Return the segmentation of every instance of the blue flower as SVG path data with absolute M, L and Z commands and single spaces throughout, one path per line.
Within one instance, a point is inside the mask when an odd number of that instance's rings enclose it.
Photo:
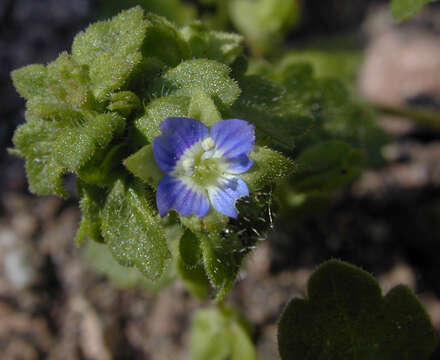
M 229 217 L 236 218 L 238 214 L 235 205 L 236 200 L 249 194 L 248 185 L 239 177 L 235 175 L 248 171 L 253 164 L 248 155 L 254 144 L 255 138 L 254 127 L 244 120 L 234 119 L 223 120 L 216 123 L 209 129 L 202 123 L 194 119 L 181 117 L 165 118 L 160 127 L 162 134 L 153 140 L 153 151 L 157 164 L 166 175 L 159 183 L 156 196 L 157 207 L 161 216 L 165 216 L 171 208 L 185 216 L 195 214 L 203 218 L 208 212 L 211 205 L 219 212 Z

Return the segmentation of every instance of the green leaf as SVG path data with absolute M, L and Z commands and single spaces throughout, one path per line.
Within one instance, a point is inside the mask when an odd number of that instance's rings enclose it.
M 187 289 L 195 296 L 201 299 L 205 299 L 210 288 L 210 284 L 204 269 L 201 254 L 200 243 L 196 235 L 189 231 L 186 231 L 179 242 L 179 255 L 177 263 L 177 270 Z
M 312 146 L 303 151 L 296 159 L 296 170 L 291 180 L 291 184 L 297 192 L 313 193 L 328 192 L 347 184 L 359 176 L 363 163 L 363 155 L 361 151 L 352 147 L 348 144 L 337 140 L 330 140 Z
M 199 120 L 207 126 L 210 127 L 215 123 L 223 119 L 222 117 L 210 96 L 207 95 L 203 90 L 199 89 L 194 89 L 189 107 L 188 116 L 191 118 Z
M 142 61 L 142 56 L 139 52 L 126 54 L 114 54 L 105 52 L 107 53 L 101 53 L 94 61 L 90 68 L 91 87 L 94 95 L 98 101 L 107 100 L 112 96 L 112 92 L 122 88 L 135 68 Z
M 37 116 L 57 120 L 64 119 L 76 119 L 80 116 L 79 111 L 89 107 L 93 101 L 88 86 L 88 76 L 87 69 L 74 61 L 71 56 L 64 52 L 54 61 L 49 63 L 47 67 L 40 65 L 30 65 L 21 69 L 17 70 L 12 73 L 12 78 L 17 89 L 28 101 L 27 103 L 28 113 Z
M 190 101 L 190 97 L 170 95 L 158 98 L 150 102 L 145 109 L 145 114 L 141 117 L 135 120 L 135 125 L 141 134 L 151 143 L 153 142 L 154 138 L 160 134 L 160 123 L 168 117 L 185 117 L 188 113 L 188 108 Z
M 198 231 L 194 230 L 199 239 L 201 248 L 205 271 L 211 283 L 216 291 L 215 301 L 222 301 L 232 286 L 238 274 L 244 258 L 250 251 L 254 249 L 257 241 L 264 238 L 273 225 L 272 220 L 274 209 L 271 192 L 261 192 L 252 192 L 250 196 L 240 199 L 236 204 L 239 215 L 237 219 L 230 219 L 227 224 L 218 223 L 213 229 L 203 228 Z
M 101 213 L 104 206 L 107 193 L 106 190 L 85 183 L 80 180 L 78 182 L 78 191 L 80 199 L 81 221 L 75 237 L 75 241 L 77 245 L 81 245 L 84 239 L 88 237 L 97 242 L 103 242 L 101 231 Z
M 165 63 L 170 66 L 176 66 L 183 60 L 190 58 L 190 51 L 188 45 L 174 25 L 164 18 L 150 13 L 146 17 L 149 23 L 143 47 L 143 54 L 147 57 L 156 57 Z
M 47 69 L 47 78 L 48 86 L 46 94 L 40 94 L 40 96 L 50 97 L 54 97 L 63 102 L 70 104 L 74 110 L 79 110 L 89 107 L 93 101 L 89 88 L 89 76 L 87 67 L 77 62 L 66 52 L 62 52 L 56 60 L 48 64 Z
M 401 285 L 392 290 L 383 298 L 378 282 L 368 273 L 350 264 L 336 260 L 330 260 L 319 267 L 308 281 L 308 299 L 292 299 L 281 316 L 278 331 L 278 341 L 281 358 L 291 360 L 308 358 L 317 360 L 346 359 L 381 359 L 385 360 L 416 359 L 427 359 L 437 344 L 437 337 L 429 318 L 420 302 L 409 289 Z
M 118 263 L 114 258 L 107 245 L 94 242 L 88 242 L 86 248 L 86 256 L 91 266 L 99 273 L 104 275 L 117 286 L 121 288 L 130 288 L 138 286 L 142 286 L 152 292 L 157 292 L 170 284 L 174 279 L 173 271 L 169 267 L 158 280 L 152 281 L 148 279 L 139 271 L 136 268 L 123 266 Z
M 57 136 L 54 143 L 53 151 L 58 163 L 72 171 L 76 171 L 88 161 L 90 160 L 97 150 L 106 148 L 114 136 L 119 134 L 123 131 L 125 124 L 125 120 L 116 113 L 104 113 L 96 116 L 82 124 L 66 124 L 67 126 L 58 128 L 56 132 Z
M 243 257 L 235 253 L 241 248 L 239 243 L 235 238 L 234 241 L 228 241 L 216 233 L 209 233 L 205 234 L 199 235 L 205 269 L 209 279 L 216 290 L 217 291 L 215 301 L 222 301 L 231 288 L 240 268 L 242 258 Z
M 92 158 L 81 167 L 78 171 L 78 177 L 88 183 L 100 186 L 111 186 L 118 177 L 123 176 L 124 169 L 121 165 L 122 160 L 126 155 L 127 151 L 124 144 L 120 144 L 113 146 L 109 146 L 96 151 Z
M 108 21 L 103 21 L 92 24 L 85 31 L 78 34 L 75 38 L 72 47 L 72 54 L 74 59 L 81 64 L 88 65 L 90 69 L 90 74 L 91 84 L 95 97 L 99 100 L 106 100 L 111 94 L 111 92 L 122 88 L 135 68 L 142 60 L 141 48 L 146 34 L 148 23 L 144 18 L 143 10 L 139 6 L 122 12 Z
M 297 0 L 286 1 L 282 0 L 232 0 L 228 2 L 228 12 L 232 22 L 239 32 L 246 36 L 254 53 L 260 55 L 279 44 L 280 39 L 284 32 L 293 24 L 298 21 L 300 10 L 300 6 Z
M 426 4 L 437 1 L 435 0 L 391 0 L 391 10 L 394 20 L 400 22 L 408 19 L 418 13 Z
M 283 86 L 291 97 L 308 109 L 315 120 L 309 130 L 296 140 L 296 149 L 297 153 L 314 144 L 324 141 L 336 139 L 344 141 L 356 148 L 362 149 L 366 153 L 365 164 L 371 166 L 377 166 L 383 164 L 383 158 L 381 154 L 381 147 L 388 142 L 388 137 L 377 125 L 374 113 L 366 106 L 359 104 L 352 98 L 344 85 L 339 80 L 329 78 L 315 79 L 311 66 L 297 63 L 286 63 L 286 68 L 280 68 L 276 74 L 269 75 Z
M 158 78 L 153 85 L 153 92 L 158 96 L 162 96 L 164 92 L 168 94 L 182 95 L 192 97 L 193 93 L 196 89 L 200 89 L 212 97 L 216 105 L 221 109 L 228 108 L 236 100 L 240 93 L 240 89 L 234 80 L 229 77 L 230 68 L 224 64 L 212 60 L 196 59 L 182 62 L 176 67 L 165 72 L 162 77 Z
M 47 74 L 46 67 L 42 65 L 34 64 L 33 65 L 29 65 L 13 71 L 11 74 L 14 86 L 17 90 L 21 96 L 28 100 L 33 97 L 39 95 L 46 90 L 47 86 Z
M 28 179 L 30 192 L 41 195 L 57 195 L 63 197 L 68 197 L 62 186 L 62 176 L 66 172 L 66 168 L 58 163 L 55 158 L 53 150 L 53 145 L 57 138 L 56 133 L 51 123 L 34 116 L 27 116 L 28 122 L 17 129 L 13 138 L 13 142 L 16 148 L 12 153 L 21 156 L 25 159 L 26 174 Z
M 323 50 L 322 49 L 300 50 L 296 49 L 295 51 L 288 52 L 276 66 L 284 69 L 295 64 L 310 64 L 313 68 L 316 78 L 333 77 L 343 81 L 347 85 L 354 87 L 359 68 L 362 62 L 362 55 L 359 51 L 351 50 L 341 50 L 337 49 Z
M 181 2 L 181 0 L 125 0 L 122 2 L 119 0 L 99 0 L 98 3 L 100 4 L 99 13 L 101 16 L 106 17 L 110 16 L 118 12 L 122 9 L 126 9 L 140 4 L 146 12 L 151 12 L 164 17 L 176 24 L 181 25 L 188 23 L 194 19 L 196 15 L 196 11 L 193 5 Z
M 202 300 L 205 300 L 211 288 L 210 283 L 204 269 L 203 264 L 199 264 L 193 267 L 187 267 L 181 258 L 177 258 L 177 271 L 187 290 L 194 296 Z
M 102 228 L 103 236 L 113 255 L 121 265 L 134 266 L 148 278 L 152 280 L 160 278 L 170 258 L 170 253 L 160 220 L 151 199 L 153 195 L 151 192 L 129 186 L 118 180 L 114 185 L 108 197 L 103 210 L 103 219 Z
M 249 155 L 254 163 L 250 170 L 240 175 L 240 176 L 248 185 L 251 191 L 259 191 L 270 185 L 275 184 L 290 175 L 294 171 L 295 167 L 294 163 L 280 153 L 265 147 L 255 146 Z
M 154 188 L 156 188 L 159 182 L 165 175 L 162 171 L 158 166 L 155 159 L 152 148 L 152 144 L 149 144 L 140 149 L 139 151 L 124 160 L 124 165 L 129 171 L 142 180 Z
M 194 23 L 181 29 L 181 33 L 183 37 L 188 43 L 191 50 L 192 58 L 199 58 L 215 60 L 219 62 L 231 65 L 243 51 L 243 37 L 237 34 L 215 31 L 209 31 L 200 23 Z
M 246 325 L 240 315 L 234 310 L 223 308 L 222 310 L 212 309 L 206 309 L 200 310 L 194 315 L 191 336 L 191 348 L 190 359 L 195 360 L 256 360 L 257 356 L 255 348 L 252 342 Z
M 111 111 L 115 111 L 121 114 L 122 116 L 127 117 L 132 111 L 140 108 L 141 104 L 139 99 L 136 94 L 130 91 L 123 91 L 112 94 L 110 101 L 110 103 L 106 108 Z
M 201 259 L 201 251 L 199 241 L 195 235 L 187 230 L 180 240 L 179 245 L 179 250 L 181 258 L 184 263 L 186 267 L 193 267 L 197 265 Z
M 26 114 L 39 117 L 46 119 L 53 120 L 56 122 L 67 124 L 75 124 L 79 123 L 83 121 L 83 115 L 78 111 L 74 109 L 70 105 L 51 96 L 36 96 L 27 101 L 27 110 Z
M 244 76 L 239 81 L 242 91 L 241 95 L 231 108 L 231 116 L 244 119 L 256 125 L 257 129 L 257 139 L 276 145 L 286 150 L 292 150 L 297 139 L 314 126 L 315 122 L 310 110 L 309 106 L 299 99 L 293 96 L 283 87 L 257 76 Z

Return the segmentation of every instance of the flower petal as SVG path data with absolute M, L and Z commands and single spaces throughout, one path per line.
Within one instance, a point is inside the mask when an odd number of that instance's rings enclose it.
M 248 155 L 242 155 L 235 158 L 229 159 L 228 160 L 228 172 L 232 174 L 239 174 L 243 173 L 247 171 L 251 168 L 253 164 L 253 160 L 250 159 Z
M 194 187 L 191 187 L 189 182 L 181 179 L 169 176 L 165 176 L 160 181 L 157 189 L 156 198 L 156 202 L 159 213 L 162 217 L 166 215 L 170 209 L 174 209 L 182 215 L 187 216 L 195 214 L 201 217 L 205 216 L 208 212 L 210 206 L 208 198 L 205 193 Z
M 253 147 L 255 140 L 255 135 L 254 126 L 243 120 L 237 119 L 229 119 L 227 120 L 223 120 L 216 123 L 211 127 L 210 134 L 216 144 L 216 149 L 221 152 L 224 157 L 228 158 L 235 158 L 245 154 L 246 156 Z
M 161 170 L 168 174 L 173 170 L 176 163 L 185 151 L 195 143 L 203 139 L 208 135 L 209 131 L 205 125 L 199 121 L 194 119 L 181 117 L 166 118 L 161 124 L 160 128 L 163 134 L 154 139 L 153 144 L 153 152 L 157 163 Z
M 208 195 L 212 205 L 219 212 L 229 217 L 233 218 L 237 218 L 238 214 L 237 210 L 235 207 L 236 200 L 240 198 L 249 195 L 249 191 L 247 185 L 241 178 L 233 176 L 224 177 L 219 185 L 220 186 L 213 186 L 208 188 Z

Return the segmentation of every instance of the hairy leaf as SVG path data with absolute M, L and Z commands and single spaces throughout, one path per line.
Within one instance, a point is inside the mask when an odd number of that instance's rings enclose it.
M 191 50 L 192 58 L 202 58 L 214 60 L 230 65 L 236 60 L 238 56 L 242 54 L 243 50 L 243 38 L 241 35 L 216 31 L 209 31 L 200 23 L 195 23 L 181 29 L 181 33 L 184 38 L 189 44 Z
M 152 280 L 160 278 L 170 258 L 170 253 L 164 233 L 158 215 L 150 198 L 152 194 L 147 191 L 127 185 L 118 179 L 108 196 L 103 211 L 103 221 L 102 226 L 103 236 L 113 255 L 124 266 L 135 266 L 148 278 Z
M 43 195 L 58 195 L 62 197 L 68 197 L 62 186 L 62 175 L 66 172 L 66 168 L 58 163 L 55 158 L 53 150 L 53 145 L 57 138 L 56 132 L 51 123 L 38 117 L 28 116 L 28 122 L 17 129 L 14 135 L 13 140 L 16 149 L 12 151 L 15 154 L 21 156 L 25 159 L 26 173 L 28 179 L 30 191 L 36 194 Z
M 122 12 L 108 21 L 103 21 L 92 24 L 85 31 L 78 34 L 75 38 L 72 47 L 72 55 L 77 62 L 89 66 L 90 72 L 91 85 L 95 96 L 98 100 L 104 100 L 110 97 L 112 91 L 120 89 L 125 83 L 134 69 L 142 60 L 141 48 L 146 34 L 148 23 L 144 18 L 144 14 L 142 8 L 138 6 Z
M 163 92 L 192 97 L 193 93 L 195 89 L 201 89 L 213 98 L 216 105 L 222 109 L 228 108 L 236 100 L 240 93 L 240 89 L 236 82 L 228 76 L 230 72 L 230 68 L 223 64 L 212 60 L 196 59 L 182 62 L 178 66 L 167 71 L 161 77 L 156 80 L 153 86 L 153 92 L 159 96 L 163 95 Z
M 21 96 L 28 100 L 33 97 L 37 96 L 46 91 L 47 87 L 47 71 L 45 66 L 37 64 L 32 64 L 13 71 L 11 74 L 14 86 Z
M 123 266 L 118 263 L 114 258 L 108 247 L 104 244 L 100 244 L 95 242 L 88 242 L 86 249 L 86 256 L 93 268 L 98 272 L 104 275 L 117 286 L 121 288 L 130 288 L 138 286 L 142 286 L 152 292 L 157 292 L 170 284 L 174 279 L 174 273 L 169 266 L 160 278 L 154 281 L 148 279 L 136 268 Z
M 254 163 L 250 170 L 240 175 L 240 176 L 248 185 L 251 191 L 259 191 L 270 185 L 275 184 L 281 180 L 286 178 L 294 171 L 295 167 L 294 163 L 280 153 L 265 147 L 260 147 L 256 146 L 250 154 L 250 158 L 254 161 Z
M 98 187 L 86 184 L 80 180 L 78 182 L 78 191 L 80 199 L 81 221 L 75 237 L 75 240 L 78 245 L 82 244 L 83 240 L 87 237 L 97 242 L 103 242 L 101 227 L 101 214 L 106 198 L 106 191 Z
M 190 97 L 171 95 L 158 98 L 150 102 L 145 109 L 145 114 L 141 117 L 135 120 L 135 126 L 144 137 L 151 143 L 156 136 L 160 135 L 160 125 L 165 118 L 170 117 L 185 117 L 188 113 L 188 108 L 190 101 Z
M 97 150 L 105 148 L 110 142 L 114 136 L 122 132 L 125 125 L 124 119 L 115 113 L 104 113 L 96 116 L 82 124 L 73 124 L 58 128 L 56 132 L 57 136 L 53 146 L 54 155 L 59 163 L 72 171 L 77 171 L 83 165 L 90 160 Z
M 139 109 L 141 105 L 140 101 L 136 94 L 130 91 L 124 91 L 115 93 L 111 96 L 110 103 L 106 108 L 111 111 L 115 111 L 126 117 L 134 110 Z
M 27 106 L 29 114 L 51 119 L 56 120 L 76 121 L 81 116 L 80 111 L 90 107 L 92 102 L 92 98 L 88 86 L 89 81 L 88 76 L 87 69 L 74 61 L 71 56 L 64 52 L 54 61 L 50 63 L 45 67 L 41 65 L 30 65 L 21 69 L 17 70 L 12 73 L 12 78 L 17 89 L 28 101 Z
M 274 144 L 286 150 L 292 150 L 297 139 L 315 125 L 313 116 L 310 111 L 309 106 L 291 94 L 283 87 L 257 76 L 244 76 L 239 81 L 242 91 L 241 95 L 231 108 L 231 115 L 238 118 L 245 119 L 256 125 L 257 129 L 257 138 L 264 139 L 269 143 Z
M 199 120 L 203 123 L 209 127 L 222 119 L 221 115 L 218 110 L 211 98 L 203 90 L 199 89 L 194 89 L 189 107 L 188 114 L 189 117 Z
M 376 280 L 368 273 L 350 264 L 335 260 L 330 260 L 319 267 L 310 278 L 308 284 L 308 299 L 293 299 L 286 307 L 279 322 L 278 341 L 281 358 L 291 360 L 308 358 L 317 360 L 346 359 L 381 359 L 385 360 L 416 359 L 427 360 L 437 343 L 437 337 L 428 316 L 419 301 L 409 289 L 401 285 L 394 288 L 384 298 Z
M 78 171 L 78 177 L 87 183 L 103 187 L 112 185 L 116 179 L 123 175 L 124 170 L 121 163 L 123 158 L 126 156 L 126 149 L 124 144 L 120 144 L 99 149 L 90 160 L 85 163 Z
M 155 158 L 153 152 L 151 143 L 140 149 L 139 151 L 124 160 L 124 164 L 127 169 L 136 176 L 154 188 L 156 188 L 161 178 L 166 175 L 162 171 L 158 166 Z
M 205 270 L 211 283 L 216 290 L 215 301 L 222 301 L 232 286 L 237 276 L 244 258 L 250 251 L 254 249 L 256 242 L 265 238 L 266 234 L 272 227 L 272 218 L 274 211 L 271 192 L 252 192 L 250 196 L 240 199 L 237 203 L 237 208 L 239 213 L 239 217 L 230 221 L 222 226 L 211 230 L 204 228 L 195 233 L 199 236 Z
M 210 284 L 204 269 L 201 254 L 200 242 L 196 235 L 187 230 L 180 240 L 179 245 L 179 255 L 177 263 L 177 270 L 187 289 L 194 295 L 202 299 L 206 298 L 207 295 L 210 288 Z
M 174 25 L 164 18 L 150 13 L 145 17 L 149 22 L 149 26 L 147 30 L 146 37 L 143 46 L 143 54 L 147 57 L 156 57 L 165 63 L 170 66 L 176 66 L 183 60 L 190 58 L 190 51 L 188 45 Z
M 210 281 L 217 290 L 216 301 L 221 301 L 226 295 L 231 288 L 239 270 L 241 264 L 242 256 L 237 256 L 236 252 L 240 250 L 240 245 L 236 238 L 231 241 L 227 241 L 218 234 L 214 233 L 209 233 L 207 234 L 200 235 L 200 240 L 202 251 L 205 269 Z
M 274 73 L 270 74 L 271 78 L 278 82 L 288 91 L 290 97 L 294 98 L 311 112 L 315 120 L 311 127 L 300 137 L 296 139 L 296 149 L 297 153 L 314 144 L 331 139 L 338 139 L 348 143 L 354 147 L 363 149 L 366 155 L 366 164 L 373 166 L 381 165 L 383 161 L 380 148 L 387 142 L 388 137 L 376 124 L 374 115 L 371 110 L 355 101 L 340 80 L 329 78 L 315 79 L 311 66 L 304 64 L 286 62 L 286 68 L 281 67 Z

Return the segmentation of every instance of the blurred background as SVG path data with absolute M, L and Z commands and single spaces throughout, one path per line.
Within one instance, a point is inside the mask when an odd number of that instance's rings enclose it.
M 440 329 L 440 145 L 440 72 L 440 6 L 434 3 L 406 23 L 397 24 L 392 20 L 387 1 L 347 0 L 281 0 L 269 13 L 258 9 L 271 9 L 266 0 L 259 0 L 252 21 L 245 0 L 207 0 L 191 1 L 169 0 L 0 0 L 0 350 L 0 359 L 184 359 L 188 345 L 191 314 L 203 304 L 189 295 L 181 284 L 176 282 L 156 294 L 134 278 L 129 282 L 115 284 L 89 263 L 90 252 L 75 246 L 73 239 L 79 220 L 77 199 L 65 201 L 54 197 L 37 197 L 28 193 L 23 161 L 6 153 L 14 130 L 24 119 L 24 102 L 11 85 L 10 70 L 32 63 L 46 63 L 55 59 L 61 51 L 69 51 L 74 35 L 93 21 L 114 15 L 122 9 L 138 4 L 181 25 L 200 19 L 212 28 L 240 32 L 246 36 L 248 55 L 257 57 L 256 65 L 288 53 L 313 64 L 317 75 L 332 75 L 343 80 L 354 96 L 373 104 L 379 124 L 389 135 L 389 143 L 381 149 L 385 162 L 364 172 L 358 179 L 323 199 L 308 201 L 305 206 L 289 206 L 279 214 L 273 231 L 248 258 L 240 279 L 228 298 L 239 306 L 254 326 L 253 338 L 262 359 L 277 359 L 276 324 L 282 308 L 292 296 L 304 296 L 307 279 L 317 264 L 334 256 L 365 268 L 379 279 L 384 293 L 397 284 L 404 283 L 414 290 L 426 307 L 436 327 Z

